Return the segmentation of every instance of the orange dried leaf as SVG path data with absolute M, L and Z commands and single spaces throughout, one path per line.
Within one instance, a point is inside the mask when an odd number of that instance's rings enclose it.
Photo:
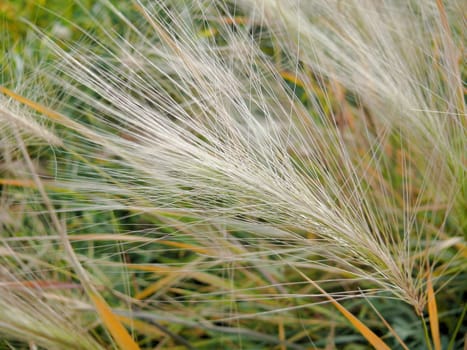
M 325 291 L 315 282 L 309 278 L 302 272 L 296 269 L 295 269 L 299 274 L 309 282 L 323 294 L 339 311 L 367 340 L 375 349 L 380 350 L 390 350 L 389 346 L 379 337 L 357 318 L 345 308 L 330 295 Z
M 439 323 L 437 305 L 431 278 L 431 274 L 429 271 L 427 281 L 427 294 L 428 300 L 427 305 L 431 331 L 433 341 L 435 350 L 441 350 L 441 345 L 439 329 Z
M 120 322 L 117 316 L 113 314 L 112 310 L 110 308 L 100 295 L 93 294 L 89 294 L 90 297 L 95 306 L 100 317 L 104 325 L 111 335 L 120 349 L 125 350 L 140 350 L 139 346 L 135 342 L 124 327 Z
M 9 186 L 22 187 L 35 188 L 36 186 L 35 182 L 31 180 L 10 179 L 0 179 L 0 185 L 5 185 Z

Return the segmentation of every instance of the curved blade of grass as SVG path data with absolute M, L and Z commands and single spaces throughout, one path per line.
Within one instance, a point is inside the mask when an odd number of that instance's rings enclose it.
M 34 181 L 30 180 L 10 179 L 0 179 L 0 185 L 5 185 L 9 186 L 22 187 L 32 188 L 36 187 L 36 185 Z
M 373 310 L 389 331 L 395 338 L 402 347 L 405 350 L 409 350 L 408 346 L 406 345 L 402 339 L 396 332 L 393 328 L 386 320 L 383 316 L 377 309 L 370 301 L 370 300 L 363 295 L 363 296 Z
M 430 324 L 431 333 L 434 345 L 434 350 L 441 350 L 441 345 L 439 329 L 439 323 L 437 306 L 431 277 L 431 273 L 429 271 L 427 279 L 427 296 L 428 300 L 427 305 Z
M 99 315 L 105 326 L 111 334 L 114 339 L 118 345 L 122 350 L 140 350 L 139 346 L 135 342 L 121 323 L 116 315 L 114 315 L 110 308 L 101 296 L 90 292 L 89 296 L 96 308 Z
M 194 348 L 189 342 L 179 335 L 174 333 L 164 326 L 153 320 L 151 320 L 149 324 L 139 320 L 119 315 L 118 317 L 123 323 L 136 326 L 142 331 L 148 332 L 155 333 L 160 337 L 161 335 L 165 336 L 166 335 L 172 338 L 176 342 L 180 344 L 185 348 L 190 350 L 194 350 Z
M 97 140 L 100 138 L 82 125 L 69 118 L 46 107 L 40 104 L 10 90 L 3 86 L 0 86 L 0 93 L 10 97 L 18 102 L 27 106 L 56 122 L 58 122 L 64 126 L 75 130 L 88 137 L 92 140 Z
M 455 345 L 456 337 L 460 329 L 464 319 L 467 309 L 467 304 L 465 304 L 462 313 L 459 318 L 454 331 L 452 335 L 447 349 L 449 350 L 453 350 Z
M 69 235 L 69 239 L 72 241 L 115 241 L 134 242 L 138 242 L 155 243 L 178 248 L 192 251 L 201 254 L 211 254 L 210 250 L 187 243 L 181 242 L 150 238 L 139 236 L 120 234 L 115 234 L 89 234 L 73 235 Z M 0 183 L 1 185 L 1 178 Z
M 302 272 L 297 269 L 293 266 L 289 265 L 306 280 L 312 284 L 316 288 L 331 302 L 346 319 L 360 332 L 375 349 L 382 350 L 390 350 L 389 346 L 379 337 L 364 324 L 324 290 L 315 282 L 309 278 Z
M 30 158 L 25 145 L 18 133 L 15 133 L 16 138 L 20 149 L 29 168 L 34 182 L 43 199 L 45 205 L 48 210 L 52 223 L 59 234 L 63 247 L 66 252 L 75 271 L 86 293 L 92 301 L 98 313 L 106 328 L 108 329 L 120 349 L 124 350 L 138 350 L 140 349 L 118 319 L 112 312 L 110 308 L 91 281 L 76 255 L 72 247 L 66 231 L 66 227 L 62 223 L 56 213 L 39 176 L 35 171 L 31 158 Z M 27 104 L 29 103 L 36 104 L 6 89 L 5 90 L 12 93 L 12 97 L 23 103 Z M 39 105 L 37 110 L 42 113 L 41 108 L 47 109 Z M 0 85 L 0 92 L 5 92 L 3 88 Z M 56 112 L 50 111 L 52 116 Z
M 295 74 L 288 71 L 281 71 L 280 74 L 281 77 L 287 81 L 293 84 L 302 88 L 305 88 L 306 85 L 304 81 L 301 79 Z

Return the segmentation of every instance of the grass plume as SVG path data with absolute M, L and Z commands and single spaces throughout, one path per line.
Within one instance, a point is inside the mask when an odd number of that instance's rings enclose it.
M 50 12 L 68 28 L 71 39 L 54 37 L 50 31 L 30 23 L 29 35 L 38 41 L 24 38 L 22 44 L 37 49 L 41 59 L 24 49 L 18 59 L 12 46 L 3 51 L 0 120 L 0 181 L 1 191 L 0 256 L 7 278 L 0 288 L 13 302 L 0 304 L 0 315 L 21 304 L 15 330 L 0 322 L 0 331 L 8 339 L 48 348 L 60 348 L 68 331 L 86 334 L 74 348 L 118 347 L 123 348 L 272 348 L 331 348 L 346 337 L 332 336 L 335 325 L 364 345 L 362 335 L 376 348 L 421 348 L 461 342 L 456 321 L 463 314 L 458 295 L 465 292 L 465 232 L 467 227 L 465 165 L 465 123 L 462 2 L 458 1 L 332 1 L 218 0 L 170 0 L 134 1 L 129 5 L 103 0 L 91 7 L 84 1 L 73 4 L 87 21 L 70 21 Z M 58 311 L 51 305 L 58 299 L 64 315 L 80 316 L 52 331 L 18 333 L 21 323 L 50 318 Z M 425 327 L 403 334 L 402 314 L 381 311 L 389 300 Z M 35 303 L 25 308 L 28 293 L 43 294 L 37 307 L 45 310 L 35 318 Z M 428 315 L 432 338 L 428 336 L 424 312 Z M 448 302 L 457 304 L 451 311 L 445 310 Z

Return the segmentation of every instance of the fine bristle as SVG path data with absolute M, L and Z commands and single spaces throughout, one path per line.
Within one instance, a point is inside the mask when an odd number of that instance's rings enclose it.
M 31 37 L 41 41 L 42 59 L 24 54 L 24 72 L 15 74 L 10 54 L 5 52 L 0 101 L 0 277 L 0 335 L 50 349 L 150 348 L 211 348 L 191 342 L 195 328 L 204 339 L 228 335 L 231 348 L 251 348 L 251 339 L 278 349 L 304 349 L 307 337 L 292 337 L 327 302 L 376 348 L 391 348 L 343 305 L 348 299 L 371 303 L 381 299 L 407 303 L 425 326 L 424 312 L 429 310 L 434 348 L 441 348 L 436 294 L 456 285 L 466 266 L 465 232 L 467 228 L 465 167 L 466 127 L 462 60 L 462 15 L 460 2 L 340 0 L 281 1 L 267 0 L 154 0 L 133 2 L 129 9 L 104 0 L 86 14 L 93 30 L 69 23 L 80 40 L 64 40 L 29 22 Z M 290 327 L 279 326 L 275 314 L 290 319 Z M 405 348 L 408 337 L 395 335 L 394 342 Z M 399 332 L 382 319 L 389 337 Z M 100 22 L 107 15 L 113 25 Z

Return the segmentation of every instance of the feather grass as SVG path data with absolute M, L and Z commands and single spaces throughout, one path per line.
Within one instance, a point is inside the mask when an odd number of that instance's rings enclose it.
M 1 225 L 1 255 L 14 279 L 0 287 L 15 296 L 15 304 L 24 298 L 17 292 L 33 283 L 51 299 L 64 297 L 71 305 L 61 305 L 69 314 L 78 310 L 94 321 L 86 348 L 114 342 L 121 348 L 188 346 L 205 349 L 222 339 L 211 334 L 224 331 L 231 348 L 253 346 L 249 339 L 257 337 L 260 343 L 295 349 L 314 343 L 313 332 L 298 332 L 294 324 L 307 324 L 322 335 L 324 325 L 313 325 L 315 311 L 343 326 L 348 320 L 377 349 L 391 346 L 342 305 L 370 298 L 382 303 L 386 299 L 406 302 L 426 328 L 422 314 L 427 309 L 435 350 L 443 346 L 439 325 L 442 317 L 433 295 L 448 289 L 462 291 L 458 284 L 465 272 L 465 108 L 460 57 L 462 48 L 460 5 L 457 1 L 293 1 L 287 5 L 271 0 L 207 1 L 135 1 L 131 9 L 104 0 L 89 11 L 80 3 L 94 30 L 73 27 L 82 37 L 81 41 L 55 39 L 37 27 L 33 27 L 52 63 L 31 67 L 31 78 L 24 74 L 2 81 L 0 119 L 8 121 L 0 130 L 2 159 L 1 178 L 5 223 Z M 58 347 L 67 328 L 44 343 L 43 335 L 21 335 L 0 324 L 0 331 L 13 338 Z M 377 320 L 388 337 L 398 331 Z M 320 296 L 337 308 L 338 314 L 327 311 Z M 145 336 L 133 339 L 122 324 Z M 59 287 L 77 284 L 83 288 L 72 288 L 63 295 Z M 115 26 L 103 25 L 98 17 L 109 18 Z M 23 226 L 15 227 L 13 217 L 20 217 Z M 435 267 L 427 277 L 426 265 Z M 279 313 L 290 322 L 274 318 Z M 403 335 L 394 340 L 403 345 Z

